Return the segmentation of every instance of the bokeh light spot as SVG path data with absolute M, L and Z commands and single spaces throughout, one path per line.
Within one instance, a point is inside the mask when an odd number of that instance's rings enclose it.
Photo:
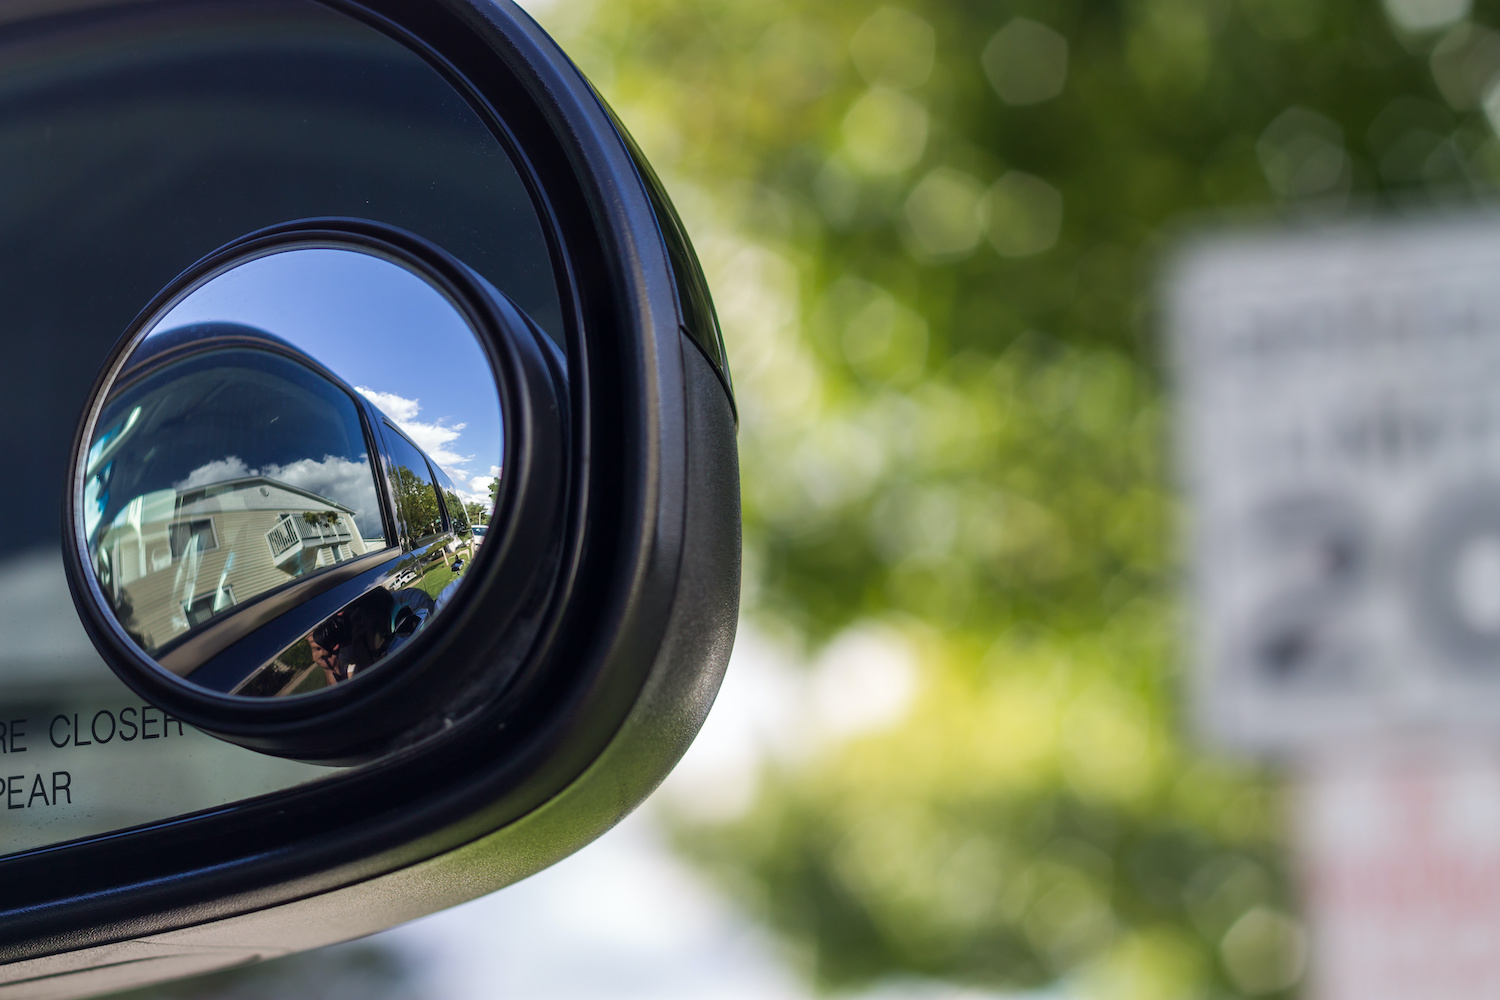
M 1385 9 L 1393 24 L 1400 30 L 1411 33 L 1422 33 L 1440 30 L 1468 17 L 1472 6 L 1472 0 L 1384 0 Z
M 969 174 L 941 166 L 928 174 L 914 187 L 905 204 L 904 217 L 909 243 L 918 256 L 945 259 L 959 258 L 971 254 L 982 236 L 986 206 L 983 185 Z
M 1220 944 L 1220 955 L 1231 979 L 1241 992 L 1253 996 L 1276 992 L 1293 986 L 1301 980 L 1306 962 L 1307 949 L 1304 930 L 1292 917 L 1266 907 L 1257 907 L 1244 914 L 1226 933 Z
M 1006 104 L 1021 106 L 1039 103 L 1059 96 L 1065 84 L 1068 70 L 1068 43 L 1065 37 L 1043 24 L 1026 18 L 1015 18 L 993 36 L 983 51 L 981 59 L 984 71 L 995 91 Z
M 1056 244 L 1060 233 L 1063 216 L 1063 197 L 1058 190 L 1041 178 L 1017 171 L 1009 171 L 994 184 L 987 195 L 987 230 L 990 244 L 1004 257 L 1026 257 L 1049 250 Z
M 921 160 L 926 147 L 929 129 L 928 113 L 923 105 L 900 91 L 882 86 L 870 88 L 850 109 L 843 120 L 842 133 L 846 153 L 855 167 L 872 174 L 890 174 L 905 171 Z
M 1256 150 L 1268 183 L 1275 192 L 1283 196 L 1295 198 L 1330 194 L 1349 184 L 1349 159 L 1345 149 L 1342 129 L 1327 117 L 1302 107 L 1292 107 L 1283 112 L 1265 129 L 1257 143 Z
M 861 24 L 850 40 L 850 52 L 857 69 L 867 83 L 905 89 L 927 82 L 933 68 L 936 46 L 935 33 L 931 25 L 918 15 L 897 7 L 883 5 Z

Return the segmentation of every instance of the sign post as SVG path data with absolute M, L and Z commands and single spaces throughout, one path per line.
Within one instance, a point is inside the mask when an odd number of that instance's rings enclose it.
M 1412 748 L 1393 758 L 1344 757 L 1304 763 L 1300 772 L 1297 837 L 1305 907 L 1314 946 L 1312 996 L 1324 1000 L 1486 1000 L 1500 996 L 1500 754 Z
M 1184 250 L 1171 276 L 1169 300 L 1181 461 L 1190 508 L 1196 704 L 1200 728 L 1222 745 L 1289 762 L 1297 779 L 1299 860 L 1312 945 L 1312 995 L 1319 1000 L 1471 1000 L 1500 995 L 1500 217 L 1478 216 L 1198 242 Z

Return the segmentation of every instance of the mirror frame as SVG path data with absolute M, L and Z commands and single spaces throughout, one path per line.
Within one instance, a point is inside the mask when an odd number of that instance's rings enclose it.
M 562 859 L 609 829 L 652 791 L 688 746 L 711 706 L 733 643 L 739 596 L 740 528 L 734 405 L 713 310 L 683 299 L 704 290 L 703 279 L 666 196 L 588 82 L 543 31 L 510 0 L 323 0 L 324 5 L 371 25 L 427 59 L 489 124 L 533 194 L 559 275 L 569 379 L 569 490 L 560 543 L 560 575 L 531 650 L 503 694 L 443 738 L 416 744 L 339 777 L 218 809 L 0 859 L 0 984 L 44 984 L 49 996 L 105 991 L 350 939 L 491 892 Z M 66 17 L 79 19 L 98 9 L 158 18 L 173 8 L 146 0 L 68 0 Z M 0 23 L 52 15 L 28 5 L 0 10 Z

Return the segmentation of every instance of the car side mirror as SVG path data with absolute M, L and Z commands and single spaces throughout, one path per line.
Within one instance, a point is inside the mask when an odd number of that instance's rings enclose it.
M 713 701 L 733 641 L 739 594 L 740 533 L 735 406 L 723 346 L 700 266 L 666 194 L 621 125 L 558 47 L 509 0 L 264 0 L 256 4 L 80 1 L 57 13 L 30 4 L 0 11 L 0 112 L 11 139 L 0 179 L 25 213 L 0 216 L 12 248 L 0 294 L 11 341 L 0 397 L 23 402 L 37 435 L 0 443 L 15 489 L 0 507 L 0 797 L 7 822 L 0 837 L 0 991 L 61 997 L 121 989 L 357 937 L 497 889 L 563 858 L 605 831 L 650 794 L 690 743 Z

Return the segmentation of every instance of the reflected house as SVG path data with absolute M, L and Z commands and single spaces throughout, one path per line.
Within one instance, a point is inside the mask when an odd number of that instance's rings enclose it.
M 253 476 L 177 490 L 160 490 L 134 499 L 121 510 L 100 540 L 101 580 L 106 578 L 124 625 L 145 649 L 155 650 L 216 614 L 304 575 L 384 547 L 384 538 L 366 540 L 360 536 L 353 510 L 317 494 L 265 476 Z

